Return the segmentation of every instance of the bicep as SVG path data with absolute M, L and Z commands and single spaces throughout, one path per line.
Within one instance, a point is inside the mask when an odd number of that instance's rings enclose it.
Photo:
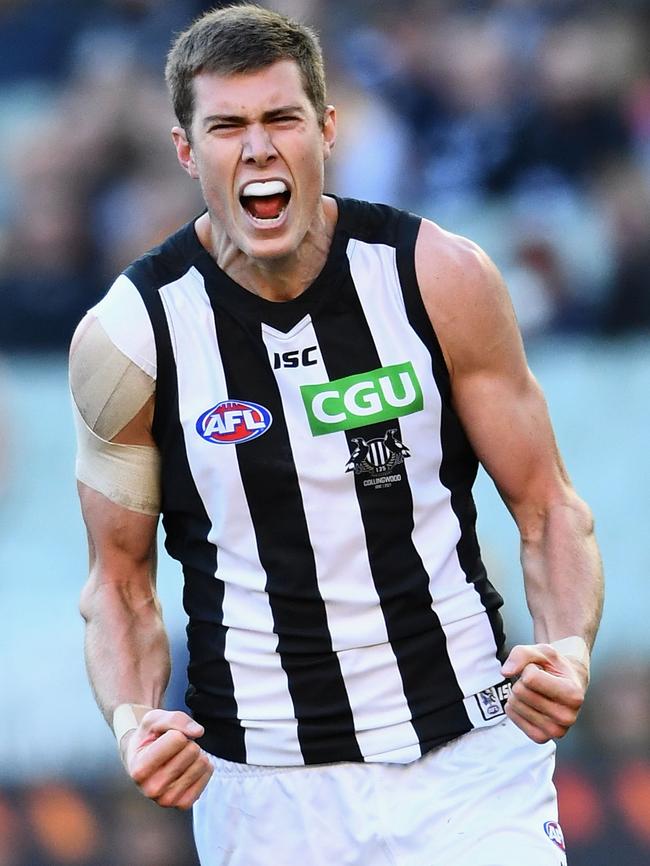
M 79 481 L 78 486 L 82 512 L 88 536 L 90 567 L 89 579 L 84 588 L 81 599 L 81 612 L 87 620 L 91 617 L 98 599 L 106 597 L 105 590 L 109 592 L 109 597 L 121 598 L 130 607 L 155 597 L 157 517 L 132 511 L 113 502 L 97 491 Z
M 494 481 L 505 503 L 519 522 L 526 508 L 542 508 L 553 499 L 561 498 L 568 481 L 556 443 L 544 397 L 540 387 L 527 367 L 524 372 L 515 374 L 510 370 L 481 370 L 457 376 L 451 387 L 455 408 L 478 458 Z

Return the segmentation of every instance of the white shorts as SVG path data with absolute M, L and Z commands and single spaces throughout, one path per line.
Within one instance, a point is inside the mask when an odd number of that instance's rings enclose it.
M 215 772 L 194 808 L 195 838 L 201 866 L 457 866 L 566 866 L 553 782 L 555 745 L 536 745 L 508 719 L 492 727 L 475 730 L 409 764 L 343 763 L 319 766 L 274 768 L 237 764 L 213 757 Z

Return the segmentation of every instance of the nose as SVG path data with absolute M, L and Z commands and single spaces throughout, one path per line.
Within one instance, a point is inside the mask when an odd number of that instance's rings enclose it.
M 276 152 L 267 129 L 262 123 L 255 123 L 247 127 L 242 150 L 242 160 L 248 163 L 253 163 L 259 166 L 263 166 L 275 158 Z

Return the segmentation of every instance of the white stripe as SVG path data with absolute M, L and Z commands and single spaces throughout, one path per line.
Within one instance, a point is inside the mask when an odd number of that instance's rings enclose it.
M 376 761 L 390 751 L 390 760 L 412 760 L 420 754 L 394 653 L 390 645 L 365 546 L 358 543 L 365 535 L 355 488 L 354 473 L 344 471 L 350 456 L 345 433 L 337 432 L 315 437 L 311 433 L 299 385 L 326 383 L 329 379 L 319 350 L 311 355 L 318 363 L 304 367 L 282 367 L 274 371 L 282 399 L 294 460 L 296 464 L 309 534 L 314 553 L 319 589 L 324 602 L 334 650 L 337 654 L 352 711 L 360 749 L 365 758 Z M 306 317 L 287 335 L 267 325 L 262 325 L 262 333 L 272 367 L 275 354 L 319 345 L 310 317 Z
M 126 356 L 150 376 L 155 379 L 157 366 L 156 351 L 153 330 L 147 311 L 141 296 L 134 284 L 124 275 L 120 275 L 100 302 L 88 312 L 97 318 L 113 344 Z
M 189 465 L 199 493 L 213 524 L 207 539 L 218 547 L 218 575 L 224 581 L 223 618 L 226 631 L 225 655 L 231 666 L 238 712 L 244 726 L 247 762 L 261 764 L 302 763 L 293 706 L 277 649 L 278 637 L 273 631 L 273 618 L 265 587 L 267 578 L 258 556 L 255 534 L 239 471 L 235 446 L 204 441 L 195 430 L 195 423 L 201 414 L 228 397 L 224 371 L 217 341 L 213 313 L 200 275 L 193 267 L 185 276 L 161 289 L 161 294 L 173 339 L 179 387 L 179 407 Z M 279 720 L 271 737 L 260 723 Z M 244 400 L 246 395 L 233 395 Z
M 399 418 L 403 444 L 412 452 L 405 464 L 414 503 L 414 519 L 413 542 L 429 575 L 433 609 L 439 618 L 446 636 L 448 653 L 460 687 L 466 697 L 497 683 L 501 678 L 493 632 L 478 593 L 468 583 L 458 560 L 456 546 L 461 534 L 458 520 L 452 509 L 450 493 L 442 483 L 431 483 L 431 478 L 438 478 L 442 455 L 440 430 L 441 398 L 432 373 L 430 354 L 408 321 L 398 275 L 394 248 L 380 244 L 369 244 L 354 240 L 347 246 L 352 275 L 383 367 L 411 360 L 423 390 L 425 410 Z

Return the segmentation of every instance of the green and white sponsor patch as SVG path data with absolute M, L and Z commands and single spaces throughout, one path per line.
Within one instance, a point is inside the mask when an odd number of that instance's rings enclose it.
M 302 385 L 300 389 L 313 436 L 360 427 L 381 421 L 393 419 L 420 411 L 423 407 L 423 397 L 421 387 L 411 362 L 406 362 L 320 384 Z

